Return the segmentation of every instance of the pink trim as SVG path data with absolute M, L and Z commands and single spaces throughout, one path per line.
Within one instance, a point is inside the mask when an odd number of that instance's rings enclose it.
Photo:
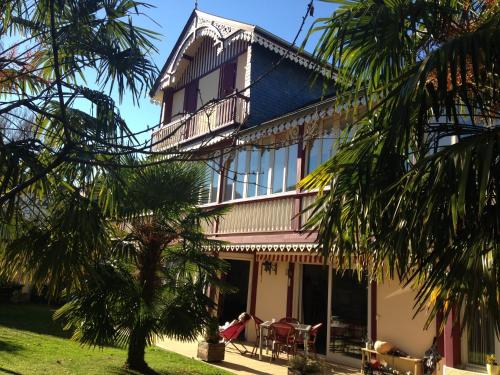
M 447 319 L 446 324 L 444 328 L 444 349 L 445 365 L 450 367 L 454 367 L 459 366 L 461 362 L 460 323 L 458 315 L 456 308 L 452 308 L 452 310 Z

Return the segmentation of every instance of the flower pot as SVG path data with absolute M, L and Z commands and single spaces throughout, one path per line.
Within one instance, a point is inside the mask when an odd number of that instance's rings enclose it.
M 198 343 L 197 357 L 204 361 L 209 362 L 219 362 L 224 360 L 225 354 L 225 343 L 208 343 L 203 341 Z
M 488 375 L 500 375 L 500 365 L 487 364 L 486 367 L 487 367 L 487 371 Z

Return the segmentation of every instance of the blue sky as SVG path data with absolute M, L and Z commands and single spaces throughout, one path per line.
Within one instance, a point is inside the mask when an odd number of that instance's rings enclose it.
M 219 16 L 257 25 L 291 42 L 299 28 L 302 18 L 305 13 L 309 0 L 199 0 L 199 9 Z M 161 34 L 161 39 L 157 41 L 158 53 L 153 56 L 154 61 L 160 69 L 165 62 L 182 29 L 194 8 L 194 0 L 149 0 L 148 2 L 156 7 L 146 10 L 146 14 L 159 24 L 157 25 L 143 16 L 134 19 L 135 23 Z M 143 98 L 139 103 L 140 107 L 134 106 L 131 97 L 125 97 L 119 107 L 122 116 L 134 132 L 154 126 L 159 120 L 160 112 L 159 106 L 151 103 L 148 97 Z M 315 9 L 314 18 L 329 16 L 336 6 L 330 3 L 315 0 L 314 5 Z M 299 39 L 299 43 L 302 42 L 312 22 L 310 17 Z M 315 45 L 309 45 L 308 50 L 312 49 Z

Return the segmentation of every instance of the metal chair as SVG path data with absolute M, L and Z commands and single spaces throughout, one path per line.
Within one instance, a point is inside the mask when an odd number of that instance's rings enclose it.
M 240 335 L 244 330 L 248 320 L 242 322 L 238 321 L 238 322 L 219 332 L 219 335 L 227 347 L 230 344 L 237 349 L 240 354 L 244 354 L 248 352 L 248 351 L 244 344 L 239 344 L 244 347 L 244 351 L 240 349 L 236 346 L 234 341 L 237 340 Z
M 270 325 L 270 337 L 272 340 L 272 346 L 271 344 L 272 352 L 270 363 L 275 357 L 278 358 L 280 352 L 287 352 L 287 360 L 290 354 L 295 354 L 296 350 L 296 341 L 295 328 L 291 324 L 284 322 L 278 322 Z
M 313 352 L 315 357 L 317 357 L 316 346 L 315 347 L 317 335 L 320 328 L 322 327 L 323 323 L 319 323 L 315 325 L 314 325 L 309 332 L 309 334 L 307 342 L 305 341 L 303 336 L 299 337 L 297 341 L 298 346 L 299 345 L 303 345 L 305 350 L 306 344 L 308 347 L 309 351 Z

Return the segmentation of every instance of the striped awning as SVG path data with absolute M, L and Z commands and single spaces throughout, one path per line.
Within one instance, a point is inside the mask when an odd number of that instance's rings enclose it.
M 318 248 L 318 245 L 314 243 L 299 243 L 301 244 L 293 243 L 288 243 L 284 244 L 282 243 L 280 244 L 224 244 L 220 246 L 219 251 L 232 252 L 240 252 L 273 253 L 280 252 L 278 253 L 289 252 L 306 252 L 304 253 L 316 252 Z
M 256 261 L 261 262 L 269 261 L 272 262 L 284 262 L 295 263 L 318 264 L 324 264 L 324 257 L 316 253 L 306 254 L 277 253 L 256 253 Z

